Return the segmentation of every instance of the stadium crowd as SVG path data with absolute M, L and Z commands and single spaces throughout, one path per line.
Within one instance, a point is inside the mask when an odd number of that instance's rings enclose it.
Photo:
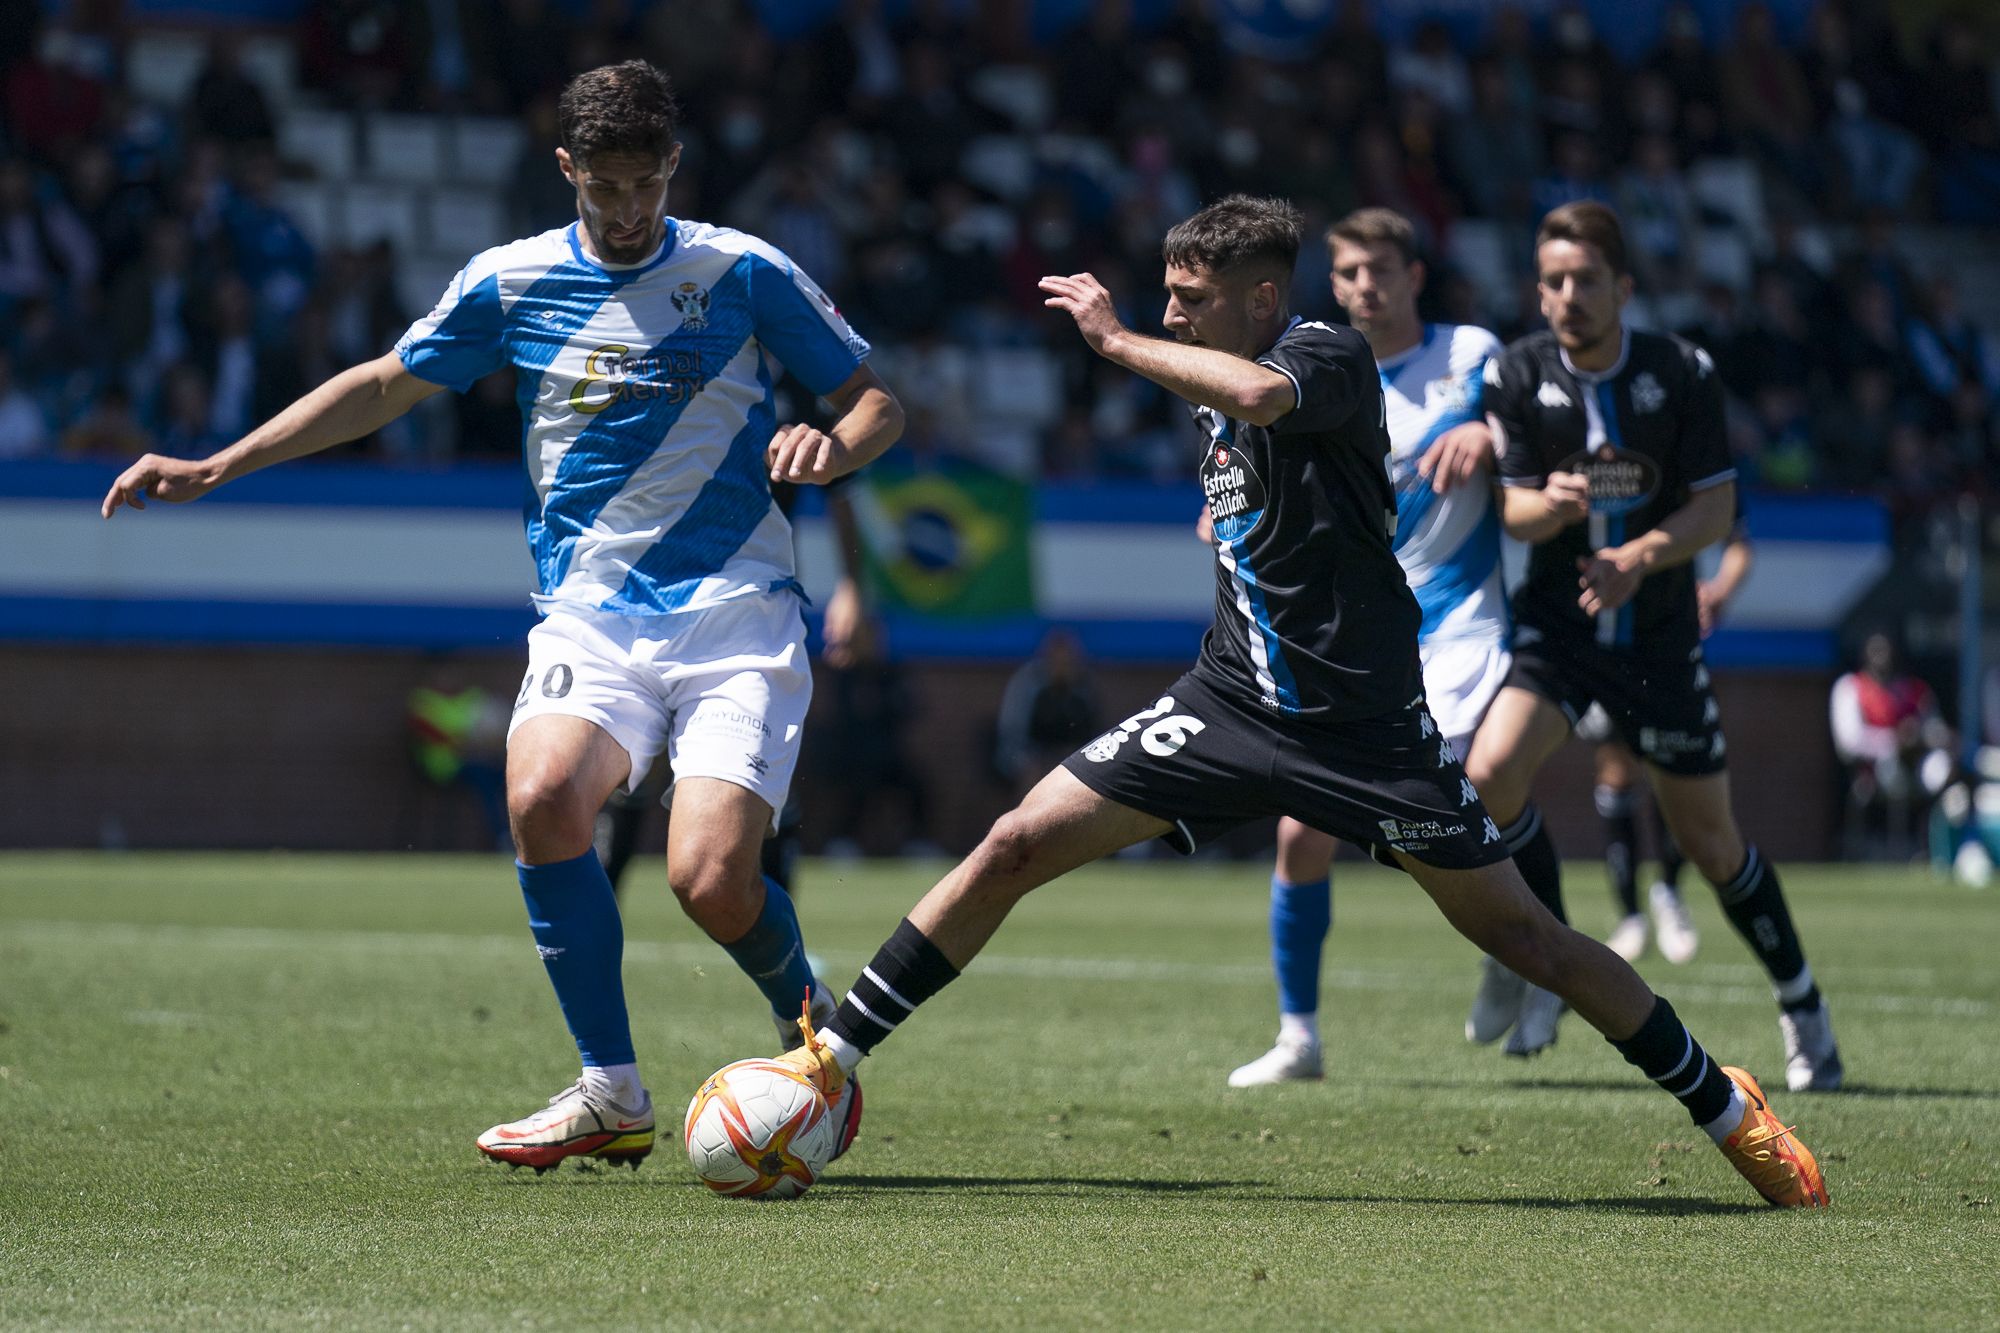
M 1198 2 L 1142 25 L 1111 0 L 1055 43 L 1034 43 L 1026 4 L 917 3 L 892 21 L 877 2 L 854 0 L 811 35 L 781 40 L 737 0 L 591 4 L 583 16 L 540 0 L 410 5 L 383 0 L 310 0 L 295 30 L 299 97 L 326 108 L 520 116 L 527 145 L 506 195 L 517 234 L 564 223 L 571 197 L 549 159 L 555 90 L 572 70 L 635 53 L 675 73 L 688 119 L 671 208 L 766 235 L 837 295 L 911 408 L 910 445 L 1041 477 L 1186 477 L 1186 424 L 1164 394 L 1057 335 L 1034 283 L 1042 273 L 1097 272 L 1138 327 L 1158 327 L 1158 236 L 1203 200 L 1234 189 L 1290 195 L 1317 229 L 1357 204 L 1387 204 L 1420 221 L 1433 268 L 1425 305 L 1439 318 L 1485 323 L 1509 338 L 1536 322 L 1528 237 L 1543 210 L 1576 197 L 1614 203 L 1639 241 L 1637 321 L 1686 333 L 1712 349 L 1730 390 L 1733 443 L 1753 485 L 1873 490 L 1912 510 L 2000 475 L 2000 349 L 1947 273 L 1910 263 L 1904 224 L 2000 230 L 2000 133 L 1991 47 L 1976 26 L 1947 16 L 1921 32 L 1895 29 L 1885 0 L 1827 0 L 1788 41 L 1762 4 L 1743 5 L 1730 32 L 1706 31 L 1692 5 L 1671 8 L 1654 51 L 1623 62 L 1577 7 L 1540 24 L 1501 8 L 1476 43 L 1439 23 L 1389 45 L 1357 2 L 1287 62 L 1238 41 Z M 115 0 L 70 5 L 60 21 L 13 0 L 1 4 L 0 458 L 205 454 L 343 365 L 380 353 L 412 318 L 391 244 L 318 248 L 284 204 L 275 135 L 287 110 L 243 64 L 238 33 L 219 29 L 184 105 L 149 104 L 122 77 L 129 29 Z M 498 377 L 349 450 L 408 461 L 514 453 L 519 433 L 511 385 Z M 1334 317 L 1321 248 L 1307 247 L 1294 304 L 1307 317 Z

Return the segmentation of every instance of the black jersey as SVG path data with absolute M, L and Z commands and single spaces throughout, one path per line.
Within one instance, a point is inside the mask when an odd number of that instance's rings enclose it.
M 1196 407 L 1193 414 L 1206 433 L 1200 474 L 1215 529 L 1218 587 L 1216 614 L 1193 673 L 1226 695 L 1314 723 L 1382 716 L 1406 708 L 1421 692 L 1417 638 L 1422 615 L 1390 546 L 1396 510 L 1385 461 L 1389 448 L 1379 376 L 1368 343 L 1353 329 L 1295 320 L 1257 361 L 1288 376 L 1298 395 L 1295 409 L 1268 428 L 1228 418 L 1214 408 Z
M 1736 478 L 1725 438 L 1722 387 L 1707 353 L 1677 337 L 1627 330 L 1624 354 L 1613 369 L 1596 375 L 1574 371 L 1550 331 L 1520 338 L 1488 363 L 1484 404 L 1500 430 L 1499 477 L 1504 485 L 1540 487 L 1552 471 L 1584 471 L 1590 482 L 1590 516 L 1532 549 L 1527 576 L 1513 602 L 1517 621 L 1525 630 L 1592 635 L 1603 645 L 1647 654 L 1685 654 L 1700 642 L 1693 566 L 1686 562 L 1647 576 L 1628 605 L 1593 619 L 1578 606 L 1580 557 L 1636 538 L 1688 503 L 1692 494 Z

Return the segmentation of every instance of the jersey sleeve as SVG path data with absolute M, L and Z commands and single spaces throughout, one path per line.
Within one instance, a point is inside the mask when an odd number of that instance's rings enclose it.
M 463 393 L 475 382 L 500 368 L 504 361 L 503 315 L 497 273 L 482 270 L 477 259 L 455 277 L 435 307 L 415 323 L 396 343 L 393 350 L 415 377 Z
M 1293 327 L 1257 362 L 1286 376 L 1292 383 L 1296 397 L 1295 409 L 1270 427 L 1273 433 L 1318 433 L 1336 429 L 1352 415 L 1370 395 L 1380 402 L 1380 382 L 1371 356 L 1357 356 L 1358 334 L 1350 343 L 1325 324 L 1309 320 Z
M 812 393 L 825 396 L 850 378 L 871 350 L 869 343 L 852 329 L 828 295 L 778 250 L 753 253 L 750 289 L 755 336 Z
M 1682 473 L 1690 494 L 1736 479 L 1737 471 L 1727 443 L 1722 385 L 1709 354 L 1696 346 L 1683 349 L 1686 368 L 1686 397 L 1682 406 L 1679 451 Z
M 1468 387 L 1467 409 L 1478 417 L 1484 410 L 1487 366 L 1502 352 L 1502 346 L 1497 338 L 1485 329 L 1467 325 L 1455 328 L 1450 355 L 1450 369 L 1454 376 L 1462 376 Z
M 1531 400 L 1529 390 L 1538 379 L 1528 358 L 1517 350 L 1510 349 L 1496 353 L 1484 365 L 1481 403 L 1494 432 L 1500 484 L 1507 486 L 1541 487 L 1546 481 L 1541 458 L 1531 439 L 1528 412 Z

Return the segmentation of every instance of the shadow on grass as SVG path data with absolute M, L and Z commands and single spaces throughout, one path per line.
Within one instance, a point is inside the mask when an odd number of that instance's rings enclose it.
M 1052 1176 L 998 1177 L 929 1175 L 858 1174 L 842 1173 L 826 1181 L 826 1187 L 843 1186 L 881 1190 L 917 1191 L 973 1189 L 997 1192 L 1027 1192 L 1080 1187 L 1114 1192 L 1199 1194 L 1221 1190 L 1258 1190 L 1265 1182 L 1233 1180 L 1199 1181 L 1138 1178 L 1088 1178 Z
M 1657 1097 L 1656 1088 L 1639 1078 L 1571 1079 L 1545 1079 L 1528 1076 L 1500 1082 L 1438 1079 L 1392 1079 L 1370 1080 L 1378 1085 L 1423 1090 L 1480 1090 L 1635 1093 Z M 1981 1089 L 1863 1084 L 1848 1084 L 1835 1092 L 1791 1093 L 1776 1089 L 1792 1105 L 1802 1099 L 1812 1104 L 1836 1102 L 1842 1098 L 2000 1101 L 2000 1089 Z
M 1113 1194 L 1207 1194 L 1225 1190 L 1248 1202 L 1316 1203 L 1410 1207 L 1485 1207 L 1540 1211 L 1617 1212 L 1661 1216 L 1735 1215 L 1768 1211 L 1764 1204 L 1673 1196 L 1638 1196 L 1599 1198 L 1565 1198 L 1545 1196 L 1449 1196 L 1431 1197 L 1358 1194 L 1298 1194 L 1266 1191 L 1266 1182 L 1237 1180 L 1198 1181 L 1133 1178 L 1090 1178 L 1047 1176 L 1004 1177 L 932 1175 L 840 1174 L 819 1187 L 828 1192 L 844 1189 L 883 1191 L 978 1191 L 994 1194 L 1050 1194 L 1082 1188 Z

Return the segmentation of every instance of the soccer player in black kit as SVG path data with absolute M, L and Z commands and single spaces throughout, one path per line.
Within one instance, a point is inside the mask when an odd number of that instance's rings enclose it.
M 1043 779 L 911 912 L 863 971 L 828 1026 L 782 1059 L 834 1091 L 872 1048 L 966 967 L 1026 892 L 1096 858 L 1157 836 L 1184 853 L 1234 825 L 1282 813 L 1360 845 L 1415 877 L 1457 929 L 1517 972 L 1560 994 L 1639 1068 L 1677 1099 L 1767 1200 L 1783 1206 L 1824 1206 L 1827 1190 L 1811 1154 L 1771 1112 L 1748 1074 L 1716 1065 L 1664 1002 L 1610 950 L 1555 921 L 1522 883 L 1495 827 L 1424 704 L 1417 641 L 1421 614 L 1389 545 L 1396 512 L 1386 468 L 1388 445 L 1378 371 L 1359 332 L 1290 318 L 1285 305 L 1301 239 L 1302 217 L 1288 202 L 1237 195 L 1222 199 L 1171 229 L 1163 245 L 1170 340 L 1142 337 L 1120 324 L 1110 294 L 1089 274 L 1043 278 L 1047 306 L 1068 313 L 1093 351 L 1190 401 L 1199 427 L 1200 473 L 1216 524 L 1217 611 L 1194 668 L 1155 701 L 1084 747 Z
M 1632 290 L 1622 230 L 1612 210 L 1587 200 L 1556 208 L 1541 222 L 1536 250 L 1542 310 L 1551 327 L 1517 341 L 1488 363 L 1485 402 L 1500 450 L 1501 521 L 1511 536 L 1534 544 L 1526 579 L 1515 597 L 1514 665 L 1467 754 L 1466 767 L 1538 898 L 1561 918 L 1559 862 L 1529 798 L 1533 777 L 1594 700 L 1647 767 L 1659 806 L 1681 851 L 1718 890 L 1725 912 L 1768 971 L 1780 1009 L 1789 1089 L 1834 1090 L 1843 1076 L 1828 1014 L 1807 964 L 1774 868 L 1740 833 L 1732 812 L 1724 740 L 1703 654 L 1692 556 L 1730 534 L 1735 514 L 1735 471 L 1725 442 L 1722 389 L 1707 353 L 1679 339 L 1625 328 L 1621 311 Z M 1559 998 L 1524 986 L 1490 963 L 1466 1030 L 1476 1040 L 1492 1040 L 1513 1021 L 1535 1032 L 1509 1048 L 1531 1052 L 1553 1042 Z

